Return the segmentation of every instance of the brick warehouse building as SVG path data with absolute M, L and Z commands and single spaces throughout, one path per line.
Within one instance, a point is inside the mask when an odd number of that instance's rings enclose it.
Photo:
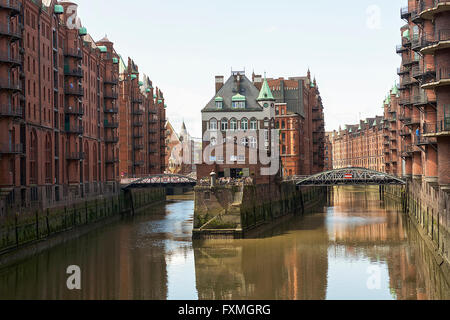
M 127 64 L 120 58 L 119 105 L 119 143 L 120 177 L 140 176 L 163 173 L 166 168 L 165 160 L 166 152 L 166 129 L 165 125 L 166 121 L 165 108 L 163 93 L 158 88 L 154 88 L 151 80 L 145 74 L 140 81 L 138 66 L 129 58 Z
M 337 169 L 349 167 L 361 167 L 383 172 L 385 171 L 384 143 L 385 141 L 384 134 L 385 122 L 381 116 L 374 118 L 369 118 L 354 125 L 346 125 L 344 129 L 335 130 L 331 133 L 331 137 L 333 169 Z
M 288 170 L 287 174 L 292 171 L 292 175 L 308 175 L 322 172 L 324 168 L 325 129 L 323 107 L 322 101 L 316 80 L 312 80 L 309 69 L 306 76 L 302 77 L 291 77 L 287 79 L 282 78 L 274 79 L 268 79 L 269 86 L 277 103 L 286 105 L 286 114 L 277 114 L 277 126 L 281 131 L 281 135 L 290 135 L 289 141 L 294 142 L 294 144 L 286 144 L 280 141 L 281 155 L 281 159 L 283 166 Z M 254 81 L 256 86 L 261 83 L 261 76 L 254 76 Z M 282 128 L 285 121 L 286 128 Z
M 262 170 L 267 169 L 275 163 L 273 157 L 278 156 L 271 154 L 273 143 L 272 133 L 275 128 L 275 101 L 266 79 L 258 87 L 248 79 L 243 71 L 233 71 L 229 79 L 224 83 L 224 76 L 216 76 L 215 83 L 216 91 L 214 96 L 202 110 L 203 156 L 202 164 L 197 166 L 197 179 L 208 178 L 211 172 L 215 172 L 218 177 L 229 177 L 233 178 L 246 177 L 251 177 L 256 184 L 272 182 L 280 173 L 280 162 L 276 167 L 276 173 L 266 174 Z M 263 164 L 259 150 L 265 150 L 272 164 Z
M 115 52 L 113 44 L 106 37 L 96 43 L 78 21 L 76 26 L 65 23 L 77 8 L 76 4 L 69 2 L 26 0 L 0 0 L 0 124 L 1 139 L 0 144 L 0 215 L 9 206 L 27 207 L 37 205 L 44 207 L 85 197 L 116 192 L 120 181 L 119 168 L 119 89 L 124 87 L 119 78 L 119 68 L 120 56 Z M 164 143 L 163 121 L 165 117 L 162 111 L 164 102 L 161 92 L 153 93 L 150 82 L 143 90 L 146 95 L 155 95 L 145 107 L 149 110 L 145 123 L 150 126 L 156 124 L 155 128 L 145 127 L 149 135 L 156 129 L 156 138 L 148 139 L 148 146 L 156 141 L 154 149 L 145 149 L 150 154 L 155 150 L 155 157 L 148 160 L 156 165 L 152 172 L 161 172 L 164 153 L 161 149 Z M 138 86 L 137 80 L 131 79 L 130 84 Z
M 397 47 L 397 52 L 402 56 L 402 65 L 397 71 L 401 78 L 400 86 L 401 98 L 402 137 L 404 144 L 402 155 L 404 159 L 404 172 L 405 176 L 428 182 L 433 186 L 439 186 L 443 190 L 448 190 L 450 185 L 450 45 L 450 5 L 448 1 L 436 0 L 416 1 L 410 0 L 407 7 L 401 9 L 401 18 L 408 22 L 401 30 L 402 44 Z

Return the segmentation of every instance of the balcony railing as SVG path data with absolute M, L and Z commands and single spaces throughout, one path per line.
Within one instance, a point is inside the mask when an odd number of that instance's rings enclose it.
M 84 130 L 83 126 L 82 125 L 74 124 L 65 124 L 65 132 L 75 134 L 79 134 L 79 135 L 83 134 Z
M 106 156 L 105 159 L 105 163 L 109 165 L 114 164 L 119 162 L 119 158 L 116 156 Z
M 104 107 L 104 113 L 118 114 L 117 113 L 119 112 L 119 108 L 115 107 Z
M 408 6 L 404 7 L 403 6 L 400 10 L 400 13 L 401 19 L 408 19 L 408 18 L 410 14 L 410 12 Z
M 399 68 L 397 68 L 397 74 L 399 75 L 403 75 L 410 72 L 410 69 L 409 68 L 401 67 Z
M 143 126 L 143 122 L 139 121 L 135 121 L 137 122 L 133 122 L 133 127 L 142 127 Z
M 84 91 L 82 87 L 81 86 L 77 87 L 72 87 L 68 85 L 67 84 L 64 88 L 64 90 L 65 94 L 69 95 L 84 96 Z
M 441 68 L 437 70 L 436 75 L 436 79 L 437 81 L 446 80 L 450 79 L 450 68 L 444 67 L 446 68 Z
M 412 65 L 420 62 L 419 61 L 419 60 L 414 59 L 410 58 L 404 58 L 402 62 L 403 66 L 407 66 Z
M 144 161 L 140 160 L 135 160 L 133 163 L 134 166 L 142 166 L 146 163 Z
M 104 99 L 111 99 L 113 100 L 118 99 L 118 93 L 106 93 L 105 91 L 104 95 Z
M 78 116 L 84 115 L 84 110 L 83 106 L 74 107 L 68 106 L 66 106 L 64 110 L 65 113 L 67 114 L 76 115 L 80 115 Z
M 14 27 L 10 25 L 6 24 L 2 24 L 1 26 L 0 24 L 0 35 L 6 36 L 12 38 L 13 40 L 17 40 L 22 38 L 22 32 L 20 28 L 18 27 Z
M 422 13 L 423 11 L 436 8 L 440 3 L 446 3 L 450 1 L 446 0 L 435 0 L 428 2 L 428 3 L 422 0 L 421 0 L 419 4 L 419 8 Z
M 85 153 L 83 152 L 71 152 L 66 154 L 66 160 L 75 161 L 84 160 L 85 158 Z
M 64 52 L 64 55 L 67 57 L 71 57 L 76 58 L 81 60 L 83 58 L 83 54 L 81 49 L 75 48 L 66 48 Z
M 20 82 L 16 82 L 14 83 L 11 81 L 6 80 L 2 79 L 1 81 L 0 79 L 0 88 L 1 90 L 16 91 L 20 91 L 22 90 L 22 86 Z
M 414 105 L 423 105 L 427 104 L 436 103 L 436 97 L 434 96 L 429 97 L 426 93 L 422 93 L 418 95 L 416 95 L 413 97 L 413 101 Z
M 396 53 L 400 54 L 408 50 L 407 48 L 406 48 L 402 45 L 397 45 L 396 48 Z
M 411 130 L 408 129 L 408 128 L 404 128 L 400 130 L 399 135 L 402 136 L 410 136 L 411 134 Z
M 18 13 L 21 11 L 21 5 L 19 1 L 15 0 L 0 0 L 0 8 L 2 8 L 12 10 Z
M 420 118 L 417 116 L 412 116 L 408 119 L 405 119 L 404 124 L 407 126 L 418 124 L 420 124 Z
M 140 97 L 136 97 L 132 98 L 132 103 L 134 103 L 141 104 L 143 101 L 144 100 Z
M 22 64 L 22 61 L 20 57 L 13 57 L 10 55 L 4 53 L 0 53 L 0 62 L 9 64 L 13 66 L 18 66 Z
M 21 144 L 11 144 L 5 143 L 7 144 L 0 144 L 0 154 L 22 154 L 23 152 L 23 145 Z
M 106 77 L 104 80 L 104 84 L 111 85 L 117 85 L 119 80 L 118 77 Z
M 104 128 L 113 128 L 111 129 L 117 128 L 119 127 L 119 123 L 118 122 L 105 120 L 104 123 Z
M 450 132 L 450 117 L 445 117 L 444 119 L 435 123 L 424 123 L 423 126 L 423 134 L 438 134 L 444 132 Z
M 9 105 L 0 105 L 0 117 L 23 117 L 23 111 L 21 107 L 13 107 Z
M 85 77 L 84 76 L 83 70 L 80 68 L 70 69 L 70 67 L 66 66 L 64 68 L 64 75 L 67 76 L 71 76 L 81 78 Z
M 143 150 L 144 148 L 145 147 L 141 144 L 137 144 L 133 146 L 134 150 Z
M 134 115 L 143 115 L 144 113 L 144 111 L 139 109 L 135 110 L 133 110 L 132 113 Z

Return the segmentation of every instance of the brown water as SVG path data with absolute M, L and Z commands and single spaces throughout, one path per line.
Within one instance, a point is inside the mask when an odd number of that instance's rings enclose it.
M 51 249 L 11 267 L 0 269 L 0 299 L 237 299 L 450 299 L 450 288 L 418 233 L 392 203 L 379 201 L 377 188 L 336 188 L 327 207 L 315 214 L 293 217 L 258 238 L 242 240 L 191 242 L 193 200 L 170 201 L 166 204 L 138 217 L 121 221 L 96 230 L 82 237 Z M 66 268 L 70 265 L 78 265 L 81 270 L 81 291 L 68 291 Z

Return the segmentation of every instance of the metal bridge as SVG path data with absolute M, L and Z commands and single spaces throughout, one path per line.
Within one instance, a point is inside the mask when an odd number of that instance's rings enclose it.
M 324 186 L 347 185 L 405 185 L 406 181 L 394 176 L 384 173 L 371 170 L 364 168 L 352 167 L 350 168 L 345 168 L 328 171 L 304 178 L 298 179 L 296 183 L 299 186 Z
M 152 175 L 144 177 L 138 178 L 128 178 L 122 180 L 122 189 L 126 190 L 129 189 L 136 188 L 159 187 L 193 187 L 197 184 L 197 180 L 183 175 L 171 174 L 160 174 L 156 175 Z

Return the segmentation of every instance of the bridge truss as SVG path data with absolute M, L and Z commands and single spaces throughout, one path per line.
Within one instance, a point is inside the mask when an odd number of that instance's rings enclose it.
M 345 185 L 406 185 L 405 181 L 397 177 L 384 173 L 362 168 L 353 167 L 351 168 L 342 168 L 320 173 L 297 181 L 297 186 L 322 186 Z
M 131 178 L 126 180 L 121 189 L 142 188 L 154 186 L 188 186 L 186 185 L 192 186 L 196 186 L 197 180 L 183 175 L 171 174 L 160 174 L 139 178 Z

